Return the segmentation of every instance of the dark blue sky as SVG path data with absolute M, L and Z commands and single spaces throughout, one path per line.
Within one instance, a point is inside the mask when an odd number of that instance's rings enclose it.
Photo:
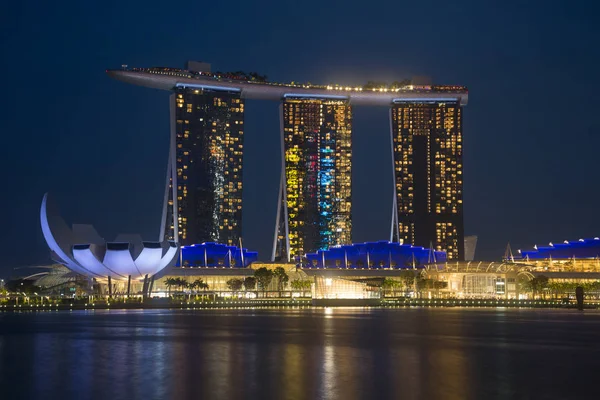
M 597 8 L 592 1 L 493 1 L 364 2 L 332 1 L 191 2 L 175 3 L 149 1 L 55 2 L 23 0 L 0 4 L 0 45 L 3 86 L 0 110 L 1 154 L 3 176 L 0 275 L 10 276 L 13 267 L 50 262 L 39 226 L 39 205 L 44 191 L 52 191 L 68 222 L 92 222 L 108 240 L 119 232 L 140 232 L 151 240 L 157 236 L 168 132 L 168 93 L 132 86 L 108 79 L 104 70 L 126 64 L 133 66 L 182 66 L 186 59 L 209 61 L 215 69 L 257 71 L 273 80 L 358 85 L 370 80 L 398 80 L 416 75 L 430 75 L 436 83 L 468 85 L 471 96 L 464 115 L 465 233 L 480 235 L 476 258 L 493 260 L 501 256 L 509 239 L 514 249 L 555 241 L 600 235 L 599 196 L 597 150 L 600 144 L 599 101 L 600 30 L 596 21 Z M 388 238 L 392 187 L 388 113 L 385 108 L 354 108 L 353 218 L 355 242 Z M 244 244 L 267 258 L 272 241 L 279 170 L 278 107 L 277 103 L 248 101 L 246 119 L 244 210 Z

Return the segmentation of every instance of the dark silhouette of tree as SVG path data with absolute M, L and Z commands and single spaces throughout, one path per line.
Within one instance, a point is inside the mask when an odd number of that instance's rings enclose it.
M 289 278 L 285 271 L 283 267 L 277 267 L 273 272 L 273 276 L 278 279 L 277 280 L 278 291 L 280 292 L 284 289 L 286 285 L 289 280 Z
M 306 279 L 308 280 L 301 280 L 297 279 L 290 282 L 290 285 L 293 290 L 301 291 L 302 292 L 302 296 L 304 296 L 304 292 L 308 291 L 311 289 L 312 285 L 312 280 Z
M 185 279 L 181 278 L 175 278 L 177 283 L 176 282 L 176 286 L 178 286 L 181 292 L 182 290 L 183 292 L 183 288 L 186 288 L 188 285 L 187 281 Z
M 167 286 L 168 290 L 168 295 L 170 298 L 171 294 L 171 289 L 173 286 L 177 286 L 177 282 L 178 283 L 176 278 L 167 278 L 165 281 L 165 285 Z
M 20 292 L 24 293 L 29 294 L 39 293 L 42 289 L 41 287 L 34 285 L 32 280 L 14 279 L 15 280 L 10 280 L 6 282 L 6 289 L 11 292 Z
M 256 286 L 256 278 L 252 277 L 246 277 L 244 280 L 244 286 L 247 291 L 255 290 Z
M 382 283 L 381 288 L 383 289 L 384 293 L 392 291 L 392 295 L 395 295 L 396 291 L 396 289 L 402 285 L 403 284 L 399 281 L 389 278 L 385 278 Z
M 204 290 L 208 289 L 209 285 L 202 280 L 204 279 L 199 278 L 195 280 L 195 281 L 191 283 L 191 287 L 197 290 Z
M 229 288 L 234 292 L 240 291 L 242 287 L 244 282 L 242 279 L 236 278 L 231 278 L 233 279 L 229 279 L 226 283 Z
M 264 267 L 261 267 L 254 272 L 254 277 L 256 278 L 258 285 L 259 289 L 263 291 L 263 292 L 266 291 L 273 278 L 273 271 L 270 270 Z

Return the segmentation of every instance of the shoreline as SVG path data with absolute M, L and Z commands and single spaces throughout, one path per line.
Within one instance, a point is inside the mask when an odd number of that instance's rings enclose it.
M 561 301 L 543 300 L 501 300 L 483 299 L 479 300 L 469 299 L 387 299 L 365 302 L 360 300 L 339 301 L 342 299 L 321 299 L 315 302 L 311 299 L 290 300 L 286 299 L 271 299 L 263 300 L 223 301 L 204 302 L 198 301 L 171 303 L 149 301 L 145 303 L 125 303 L 121 302 L 109 303 L 97 303 L 91 304 L 83 303 L 31 305 L 27 304 L 15 305 L 0 305 L 0 312 L 41 311 L 103 310 L 114 310 L 203 309 L 224 309 L 237 308 L 246 309 L 278 307 L 309 307 L 313 308 L 340 307 L 398 308 L 421 307 L 451 308 L 455 307 L 474 308 L 541 308 L 570 309 L 577 310 L 577 305 L 573 303 L 565 303 Z M 584 309 L 600 309 L 600 301 L 584 302 Z

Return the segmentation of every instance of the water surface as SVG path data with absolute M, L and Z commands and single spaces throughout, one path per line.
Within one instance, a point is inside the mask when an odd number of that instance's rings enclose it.
M 501 309 L 429 308 L 370 309 L 366 308 L 300 309 L 281 308 L 249 310 L 155 310 L 0 313 L 0 399 L 9 399 L 400 399 L 556 399 L 597 398 L 597 377 L 600 370 L 600 311 Z

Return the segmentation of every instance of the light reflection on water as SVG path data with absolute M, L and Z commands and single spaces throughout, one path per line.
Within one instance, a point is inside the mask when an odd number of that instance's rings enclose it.
M 97 311 L 0 314 L 0 391 L 2 399 L 182 399 L 186 398 L 227 399 L 359 399 L 382 398 L 432 399 L 527 398 L 576 398 L 595 388 L 595 377 L 600 349 L 596 339 L 600 328 L 600 313 L 593 311 L 579 312 L 567 310 L 417 309 L 308 308 L 290 309 L 176 311 Z

